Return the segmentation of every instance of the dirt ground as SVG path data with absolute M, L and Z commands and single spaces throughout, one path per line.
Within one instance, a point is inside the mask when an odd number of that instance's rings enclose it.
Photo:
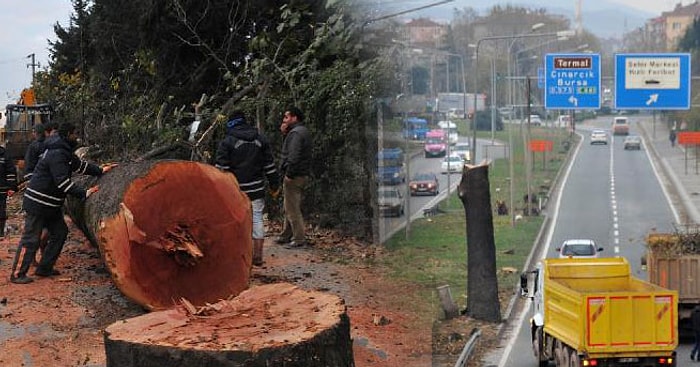
M 270 237 L 265 243 L 265 265 L 253 269 L 252 286 L 283 281 L 296 284 L 304 288 L 336 294 L 345 300 L 351 324 L 356 367 L 375 366 L 386 367 L 453 366 L 473 328 L 480 327 L 484 335 L 469 366 L 478 366 L 480 357 L 496 343 L 497 325 L 478 323 L 464 316 L 447 322 L 435 321 L 435 315 L 428 315 L 414 307 L 418 293 L 415 286 L 388 279 L 379 268 L 366 265 L 367 258 L 383 256 L 380 248 L 360 244 L 350 239 L 339 238 L 331 233 L 312 233 L 313 247 L 291 249 L 275 244 Z M 63 274 L 52 278 L 37 278 L 32 284 L 18 285 L 9 282 L 9 275 L 23 220 L 18 196 L 9 200 L 8 235 L 0 244 L 0 363 L 4 367 L 83 366 L 106 367 L 102 331 L 113 322 L 147 312 L 124 297 L 113 284 L 96 249 L 91 247 L 80 231 L 71 225 L 71 233 L 56 267 Z M 507 292 L 503 293 L 503 304 L 507 303 Z

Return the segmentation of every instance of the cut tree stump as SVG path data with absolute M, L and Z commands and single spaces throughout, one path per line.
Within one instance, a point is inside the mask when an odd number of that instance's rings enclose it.
M 93 245 L 98 246 L 104 261 L 116 285 L 124 295 L 150 310 L 171 308 L 181 297 L 187 299 L 197 307 L 236 295 L 248 287 L 252 260 L 252 226 L 251 205 L 246 195 L 239 188 L 234 175 L 223 172 L 210 165 L 195 162 L 171 160 L 167 161 L 149 161 L 122 164 L 98 179 L 76 175 L 75 182 L 86 187 L 98 183 L 99 191 L 83 202 L 71 198 L 67 202 L 68 213 L 75 224 L 82 230 Z
M 107 367 L 150 367 L 173 366 L 222 367 L 264 367 L 273 366 L 296 367 L 353 367 L 354 363 L 349 320 L 343 300 L 337 296 L 313 291 L 306 291 L 287 283 L 278 283 L 250 288 L 234 298 L 198 308 L 185 301 L 179 306 L 165 311 L 157 311 L 133 318 L 117 322 L 107 327 L 104 334 Z
M 491 201 L 488 163 L 483 163 L 479 165 L 464 165 L 462 176 L 458 189 L 458 195 L 465 209 L 467 241 L 467 314 L 476 319 L 492 322 L 500 322 L 501 320 L 496 261 L 496 252 Z

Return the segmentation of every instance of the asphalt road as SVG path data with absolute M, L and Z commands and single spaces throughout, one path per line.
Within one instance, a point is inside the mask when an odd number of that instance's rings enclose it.
M 417 154 L 410 158 L 407 179 L 408 182 L 413 175 L 420 172 L 433 172 L 438 176 L 440 192 L 437 196 L 414 196 L 406 195 L 407 189 L 407 183 L 400 184 L 400 189 L 403 194 L 405 199 L 409 201 L 405 207 L 406 215 L 399 217 L 381 217 L 379 222 L 380 242 L 383 242 L 399 231 L 405 228 L 406 220 L 409 216 L 413 220 L 423 217 L 423 211 L 436 205 L 448 195 L 448 187 L 451 187 L 450 192 L 454 192 L 461 179 L 461 171 L 449 174 L 450 175 L 441 173 L 441 168 L 442 158 L 425 158 L 423 154 Z M 477 144 L 476 163 L 486 159 L 497 159 L 505 156 L 506 152 L 503 144 L 489 140 L 478 139 Z M 472 142 L 470 137 L 460 136 L 459 142 L 467 141 Z
M 572 163 L 564 177 L 560 194 L 554 208 L 550 205 L 552 223 L 544 241 L 549 245 L 542 253 L 547 257 L 556 257 L 555 247 L 566 239 L 575 238 L 589 238 L 605 249 L 600 256 L 622 256 L 628 259 L 636 276 L 647 280 L 647 274 L 640 261 L 645 249 L 644 238 L 652 229 L 662 232 L 673 231 L 674 214 L 670 201 L 663 189 L 645 146 L 639 151 L 627 151 L 623 149 L 623 137 L 609 135 L 609 145 L 590 145 L 589 130 L 595 127 L 609 130 L 609 117 L 579 125 L 577 131 L 585 137 L 574 157 Z M 502 352 L 497 365 L 512 367 L 536 366 L 530 343 L 529 321 L 531 311 L 529 301 L 526 308 L 515 320 L 516 327 L 511 331 L 510 340 Z M 691 365 L 689 356 L 692 345 L 687 340 L 678 347 L 678 366 Z M 637 134 L 633 125 L 631 133 Z

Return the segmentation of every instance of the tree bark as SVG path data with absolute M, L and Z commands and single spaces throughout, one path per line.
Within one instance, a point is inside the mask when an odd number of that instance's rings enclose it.
M 468 284 L 467 289 L 467 314 L 476 319 L 494 322 L 501 321 L 496 268 L 496 254 L 488 172 L 488 163 L 479 165 L 465 165 L 458 191 L 459 197 L 465 209 L 466 216 Z
M 179 306 L 169 310 L 159 311 L 117 322 L 107 327 L 104 334 L 107 365 L 111 367 L 159 367 L 163 366 L 254 367 L 280 366 L 291 367 L 354 367 L 350 323 L 343 300 L 336 296 L 313 291 L 305 291 L 291 284 L 277 283 L 252 288 L 231 299 L 197 309 L 185 301 Z
M 247 197 L 239 188 L 234 175 L 223 172 L 210 165 L 194 162 L 174 161 L 149 161 L 122 164 L 99 178 L 78 176 L 75 180 L 77 184 L 88 186 L 97 183 L 100 190 L 83 202 L 72 199 L 67 201 L 68 213 L 73 221 L 85 234 L 92 244 L 97 246 L 116 285 L 124 295 L 150 310 L 170 308 L 182 296 L 198 306 L 236 295 L 248 287 L 252 258 L 252 221 L 251 206 Z

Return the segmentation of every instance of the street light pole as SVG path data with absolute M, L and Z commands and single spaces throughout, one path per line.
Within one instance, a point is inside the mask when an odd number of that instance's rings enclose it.
M 478 39 L 475 48 L 475 62 L 474 87 L 472 121 L 472 143 L 471 152 L 472 160 L 476 161 L 476 147 L 477 141 L 476 134 L 477 112 L 478 75 L 478 65 L 479 47 L 483 41 L 511 39 L 546 37 L 556 37 L 573 36 L 576 31 L 570 30 L 544 33 L 532 33 L 502 36 L 491 36 Z

